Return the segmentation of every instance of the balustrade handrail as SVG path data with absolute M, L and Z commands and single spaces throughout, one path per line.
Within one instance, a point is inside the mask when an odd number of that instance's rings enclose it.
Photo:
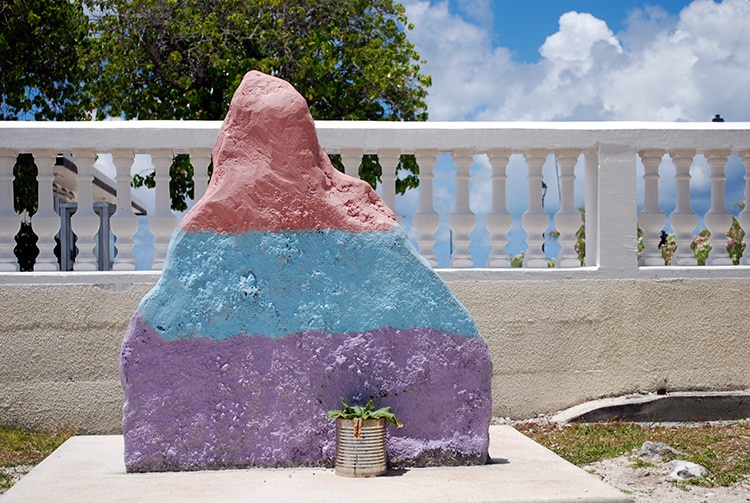
M 358 148 L 369 154 L 387 148 L 398 149 L 407 154 L 416 150 L 435 149 L 446 152 L 456 148 L 471 148 L 483 153 L 488 150 L 507 148 L 518 151 L 535 148 L 557 149 L 574 148 L 593 148 L 601 144 L 627 145 L 635 151 L 646 149 L 728 149 L 739 151 L 750 149 L 750 122 L 588 122 L 459 122 L 331 121 L 315 121 L 321 145 L 328 151 L 346 148 Z M 110 121 L 44 122 L 0 122 L 0 149 L 46 149 L 61 150 L 88 149 L 129 149 L 146 152 L 159 148 L 170 148 L 177 152 L 198 148 L 212 148 L 222 121 L 114 120 Z M 113 137 L 107 136 L 107 146 L 101 144 L 101 135 L 117 134 Z
M 744 254 L 739 266 L 726 267 L 728 259 L 720 253 L 725 244 L 723 234 L 734 216 L 726 209 L 726 167 L 730 158 L 740 157 L 744 170 L 744 200 L 750 200 L 750 123 L 568 122 L 398 122 L 315 121 L 320 143 L 329 155 L 339 155 L 347 173 L 355 175 L 363 155 L 376 154 L 382 167 L 382 198 L 396 211 L 395 184 L 400 155 L 414 154 L 420 167 L 419 208 L 411 215 L 397 215 L 412 227 L 412 236 L 421 253 L 434 265 L 441 265 L 436 253 L 436 230 L 451 227 L 449 263 L 452 268 L 479 267 L 492 276 L 529 278 L 549 274 L 575 278 L 598 276 L 622 278 L 690 276 L 750 277 L 750 252 Z M 52 206 L 52 186 L 60 174 L 52 171 L 56 155 L 70 152 L 79 166 L 75 178 L 77 202 L 84 207 L 71 218 L 83 256 L 76 260 L 76 269 L 91 270 L 97 259 L 81 244 L 92 242 L 98 230 L 97 216 L 88 208 L 93 201 L 92 166 L 98 154 L 111 154 L 117 171 L 116 186 L 128 186 L 135 154 L 150 154 L 156 175 L 155 208 L 148 217 L 156 251 L 152 267 L 159 270 L 176 218 L 169 208 L 169 166 L 175 154 L 189 154 L 196 164 L 207 166 L 221 121 L 94 121 L 90 122 L 0 122 L 0 272 L 17 270 L 13 250 L 20 217 L 13 212 L 12 170 L 17 154 L 32 153 L 39 172 L 39 210 L 31 222 L 39 239 L 38 270 L 54 270 L 56 260 L 52 252 L 60 221 Z M 703 155 L 710 169 L 711 208 L 703 215 L 713 248 L 705 268 L 696 267 L 690 246 L 699 216 L 691 206 L 691 167 L 697 154 Z M 133 241 L 137 221 L 131 210 L 130 190 L 117 192 L 117 211 L 112 217 L 112 230 L 118 241 L 114 269 L 134 270 Z M 520 154 L 525 159 L 527 207 L 521 216 L 508 211 L 509 168 Z M 454 204 L 448 216 L 438 213 L 434 198 L 439 179 L 440 155 L 447 155 L 455 169 L 449 184 Z M 664 157 L 674 164 L 675 206 L 668 216 L 660 209 L 660 166 Z M 508 233 L 514 225 L 526 234 L 522 271 L 511 269 Z M 668 220 L 674 232 L 674 265 L 661 267 L 661 252 L 655 245 Z M 490 187 L 491 209 L 473 211 L 473 192 L 479 184 Z M 585 267 L 581 267 L 578 203 L 582 195 L 585 209 Z M 489 235 L 485 259 L 477 260 L 477 239 L 471 232 L 478 223 Z M 555 182 L 560 207 L 553 211 L 544 207 L 545 181 Z M 543 247 L 549 244 L 550 221 L 559 235 L 559 253 L 551 259 Z M 638 213 L 637 163 L 643 165 L 644 208 Z M 479 155 L 489 175 L 480 180 L 473 172 Z M 736 215 L 743 229 L 750 229 L 750 208 Z M 197 197 L 204 192 L 207 175 L 196 172 Z M 552 181 L 542 171 L 552 157 L 556 171 Z M 647 245 L 638 262 L 638 229 Z M 468 273 L 456 270 L 444 274 L 463 279 Z

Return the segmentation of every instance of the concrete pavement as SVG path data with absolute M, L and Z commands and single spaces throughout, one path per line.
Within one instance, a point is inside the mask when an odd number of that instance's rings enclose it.
M 420 503 L 487 502 L 529 503 L 534 502 L 624 503 L 633 501 L 632 497 L 607 485 L 596 477 L 574 466 L 507 425 L 490 427 L 490 453 L 493 463 L 482 466 L 426 468 L 391 471 L 385 476 L 363 479 L 337 477 L 332 469 L 308 468 L 280 469 L 261 469 L 133 474 L 125 473 L 122 436 L 79 436 L 70 439 L 0 498 L 1 503 L 28 502 L 183 502 L 187 501 L 264 502 L 303 500 L 308 503 L 354 500 Z

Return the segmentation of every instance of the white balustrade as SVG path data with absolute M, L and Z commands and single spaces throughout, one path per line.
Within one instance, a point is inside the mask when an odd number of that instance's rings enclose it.
M 136 262 L 133 253 L 134 244 L 133 237 L 138 228 L 138 221 L 132 210 L 131 179 L 131 170 L 134 160 L 134 151 L 130 149 L 115 149 L 111 152 L 113 163 L 116 169 L 117 207 L 110 220 L 110 227 L 116 239 L 115 244 L 117 251 L 113 266 L 113 270 L 136 270 Z
M 469 199 L 469 193 L 470 169 L 473 162 L 474 151 L 467 149 L 456 149 L 453 153 L 453 161 L 456 168 L 455 184 L 455 206 L 449 217 L 449 222 L 452 233 L 452 241 L 453 249 L 451 257 L 451 266 L 457 268 L 474 267 L 473 259 L 469 250 L 469 245 L 471 241 L 470 234 L 474 227 L 475 217 L 470 208 Z
M 49 149 L 34 151 L 34 162 L 38 170 L 37 180 L 39 188 L 38 193 L 38 209 L 32 220 L 32 227 L 34 232 L 38 237 L 37 245 L 39 250 L 34 267 L 34 271 L 52 271 L 59 270 L 58 260 L 54 253 L 55 244 L 55 237 L 60 228 L 60 216 L 54 211 L 53 187 L 54 175 L 53 171 L 57 156 L 57 152 Z
M 154 237 L 154 256 L 151 269 L 158 270 L 162 269 L 171 235 L 177 224 L 177 220 L 171 209 L 169 184 L 170 180 L 170 167 L 173 161 L 173 151 L 169 149 L 156 149 L 150 152 L 155 172 L 154 180 L 156 184 L 155 205 L 155 211 L 149 218 L 150 230 Z
M 209 181 L 208 168 L 212 160 L 212 151 L 209 149 L 195 149 L 189 152 L 191 165 L 193 166 L 194 198 L 197 202 L 205 193 Z
M 557 152 L 557 159 L 560 169 L 560 193 L 561 206 L 554 219 L 555 225 L 560 234 L 559 239 L 561 250 L 556 262 L 556 267 L 567 268 L 580 266 L 580 262 L 575 251 L 576 233 L 580 225 L 581 219 L 575 205 L 575 194 L 574 190 L 575 178 L 575 169 L 580 153 L 578 149 L 565 149 Z
M 437 161 L 438 150 L 421 150 L 416 155 L 416 160 L 420 169 L 419 206 L 417 211 L 411 218 L 417 234 L 417 242 L 420 253 L 431 265 L 437 266 L 437 260 L 434 250 L 435 239 L 434 234 L 439 225 L 439 216 L 434 210 L 433 184 L 434 180 L 434 167 Z
M 363 153 L 362 149 L 342 149 L 340 153 L 342 163 L 345 169 L 345 173 L 350 176 L 358 178 L 358 170 L 363 158 Z
M 672 262 L 677 265 L 696 265 L 696 260 L 690 246 L 693 240 L 692 233 L 697 224 L 698 218 L 691 206 L 690 197 L 690 182 L 691 178 L 690 170 L 696 150 L 689 149 L 673 150 L 670 155 L 675 168 L 676 196 L 676 209 L 670 214 L 670 224 L 675 232 L 675 239 L 677 246 Z
M 750 252 L 745 254 L 739 267 L 730 266 L 724 243 L 731 220 L 725 188 L 728 162 L 743 161 L 746 201 L 750 196 L 750 124 L 572 123 L 438 123 L 325 122 L 316 123 L 321 144 L 329 154 L 339 154 L 347 174 L 356 176 L 364 154 L 376 155 L 382 168 L 381 193 L 385 202 L 396 211 L 397 169 L 401 155 L 415 155 L 420 168 L 418 205 L 411 221 L 415 243 L 429 263 L 456 268 L 485 267 L 500 269 L 511 277 L 533 277 L 537 274 L 555 274 L 557 268 L 581 278 L 592 274 L 631 279 L 640 275 L 683 274 L 685 270 L 749 274 Z M 109 222 L 118 248 L 113 270 L 132 270 L 136 267 L 134 239 L 138 225 L 129 184 L 136 153 L 150 155 L 155 171 L 154 209 L 148 213 L 149 228 L 154 237 L 153 269 L 161 269 L 169 239 L 178 221 L 170 208 L 169 169 L 175 153 L 187 153 L 194 168 L 195 200 L 204 194 L 208 179 L 207 171 L 220 122 L 127 121 L 80 123 L 0 123 L 0 271 L 19 271 L 13 251 L 21 217 L 13 211 L 13 169 L 18 153 L 31 153 L 38 170 L 39 195 L 38 210 L 31 220 L 39 251 L 35 271 L 55 271 L 59 265 L 53 249 L 61 221 L 53 206 L 53 184 L 79 204 L 72 220 L 79 250 L 75 268 L 81 271 L 94 269 L 93 236 L 99 231 L 91 203 L 100 198 L 94 190 L 92 167 L 98 155 L 111 152 L 115 175 L 110 189 L 116 189 L 117 210 Z M 665 267 L 657 245 L 661 229 L 673 230 L 678 247 L 671 266 L 697 265 L 691 246 L 700 217 L 711 232 L 712 251 L 706 268 Z M 550 218 L 542 202 L 542 181 L 560 188 L 560 209 L 551 213 L 560 246 L 555 268 L 548 271 L 543 245 Z M 710 168 L 710 210 L 702 216 L 694 212 L 691 192 L 693 160 L 698 153 L 706 157 Z M 507 170 L 521 155 L 525 159 L 528 206 L 518 211 L 518 180 L 508 178 Z M 660 208 L 660 196 L 672 182 L 660 173 L 668 163 L 674 164 L 675 209 L 666 216 Z M 437 264 L 449 242 L 435 236 L 440 220 L 447 217 L 451 229 L 452 251 L 449 262 Z M 581 222 L 581 198 L 585 209 L 585 268 L 581 268 L 576 249 L 576 234 Z M 72 153 L 78 174 L 52 171 L 59 152 Z M 510 268 L 510 255 L 524 245 L 520 227 L 526 234 L 525 270 L 517 272 Z M 472 163 L 486 154 L 492 171 L 489 180 L 472 177 Z M 639 154 L 644 164 L 643 206 L 638 213 L 636 163 Z M 550 153 L 554 153 L 559 167 L 558 179 L 544 180 L 542 171 Z M 639 269 L 637 259 L 637 228 L 643 229 L 646 248 Z M 438 198 L 454 197 L 454 204 L 448 215 L 439 215 Z M 452 180 L 434 176 L 446 166 L 451 158 L 456 169 Z M 750 231 L 750 207 L 736 215 L 742 228 Z M 583 154 L 584 180 L 576 180 L 576 165 Z M 474 226 L 483 222 L 488 232 L 473 233 Z M 404 200 L 404 204 L 417 204 L 414 198 Z M 476 234 L 486 241 L 471 241 Z M 485 202 L 471 197 L 491 197 Z
M 19 267 L 14 253 L 15 241 L 14 237 L 19 230 L 21 219 L 14 209 L 13 181 L 14 177 L 13 172 L 17 157 L 17 153 L 13 150 L 3 149 L 0 152 L 0 271 L 9 272 L 18 271 Z
M 644 168 L 644 206 L 639 215 L 639 225 L 643 232 L 644 249 L 642 256 L 642 264 L 649 266 L 657 266 L 664 265 L 664 260 L 659 246 L 661 233 L 664 228 L 665 216 L 659 205 L 659 191 L 658 187 L 659 177 L 659 168 L 664 154 L 664 150 L 654 149 L 641 151 L 640 155 Z
M 510 268 L 510 261 L 506 252 L 507 234 L 513 224 L 513 217 L 507 209 L 507 199 L 506 188 L 507 176 L 506 171 L 512 152 L 506 148 L 488 151 L 488 160 L 492 168 L 491 182 L 492 186 L 492 204 L 490 212 L 485 217 L 486 224 L 490 233 L 491 250 L 488 259 L 488 267 Z
M 710 169 L 711 197 L 711 206 L 704 219 L 707 228 L 710 232 L 710 242 L 712 247 L 707 264 L 712 265 L 730 265 L 731 261 L 724 246 L 727 230 L 731 227 L 732 219 L 731 214 L 726 210 L 725 187 L 725 169 L 731 150 L 711 150 L 705 153 Z
M 745 232 L 745 236 L 744 238 L 746 242 L 750 241 L 750 150 L 741 151 L 740 155 L 745 169 L 744 180 L 745 184 L 744 191 L 744 207 L 737 217 L 741 227 Z M 742 258 L 740 263 L 744 265 L 750 265 L 750 252 L 746 252 Z
M 93 210 L 93 166 L 97 158 L 96 151 L 89 149 L 74 151 L 74 161 L 77 167 L 77 208 L 71 219 L 72 230 L 77 237 L 76 245 L 79 250 L 74 263 L 74 269 L 82 271 L 97 271 L 97 257 L 95 253 L 95 240 L 99 225 L 99 218 Z
M 401 223 L 401 215 L 396 212 L 396 170 L 400 161 L 401 150 L 393 149 L 383 149 L 378 152 L 378 161 L 382 170 L 381 178 L 382 186 L 382 200 L 394 211 L 398 223 Z
M 547 262 L 543 248 L 544 240 L 544 235 L 549 223 L 549 215 L 544 211 L 542 198 L 543 178 L 542 170 L 545 163 L 548 151 L 540 149 L 534 149 L 526 152 L 525 157 L 528 170 L 528 209 L 522 214 L 522 225 L 527 234 L 528 249 L 524 259 L 524 267 L 536 267 L 540 268 L 547 267 Z

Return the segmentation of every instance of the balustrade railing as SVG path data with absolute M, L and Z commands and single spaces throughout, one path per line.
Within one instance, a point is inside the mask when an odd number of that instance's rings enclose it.
M 706 262 L 712 274 L 748 275 L 750 251 L 740 257 L 738 236 L 750 228 L 750 209 L 742 204 L 750 198 L 750 123 L 454 123 L 334 122 L 316 122 L 320 143 L 330 155 L 338 155 L 346 173 L 356 176 L 364 154 L 376 155 L 382 172 L 377 189 L 428 262 L 442 268 L 490 268 L 512 273 L 513 266 L 523 266 L 524 272 L 561 270 L 574 275 L 597 271 L 611 277 L 636 277 L 694 266 Z M 39 252 L 34 265 L 36 271 L 58 270 L 60 216 L 56 210 L 54 193 L 71 193 L 78 207 L 71 221 L 78 251 L 74 268 L 82 272 L 97 269 L 96 244 L 100 220 L 92 206 L 101 199 L 92 169 L 104 159 L 111 170 L 110 197 L 117 208 L 109 221 L 116 248 L 113 270 L 161 269 L 170 235 L 178 223 L 178 216 L 170 209 L 169 168 L 176 154 L 188 154 L 194 167 L 195 199 L 205 192 L 212 149 L 220 123 L 168 121 L 64 123 L 0 122 L 0 271 L 18 271 L 17 237 L 23 218 L 14 210 L 14 170 L 19 154 L 32 154 L 37 171 L 38 200 L 36 213 L 30 219 Z M 145 160 L 156 176 L 147 217 L 134 214 L 130 176 Z M 401 155 L 414 155 L 419 169 L 419 186 L 401 195 L 396 191 Z M 144 266 L 136 236 L 141 226 L 153 237 L 152 260 Z M 64 153 L 78 168 L 73 178 L 62 175 L 56 159 Z

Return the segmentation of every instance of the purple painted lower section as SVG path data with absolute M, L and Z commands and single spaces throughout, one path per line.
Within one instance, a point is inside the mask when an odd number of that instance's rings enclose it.
M 490 384 L 492 365 L 484 339 L 442 334 L 430 328 L 402 330 L 384 329 L 358 334 L 297 333 L 280 339 L 240 336 L 217 341 L 205 338 L 166 341 L 143 323 L 138 313 L 130 323 L 122 347 L 121 378 L 125 394 L 123 422 L 126 468 L 131 472 L 205 469 L 258 466 L 293 466 L 331 464 L 335 454 L 335 423 L 326 416 L 329 409 L 340 408 L 342 396 L 352 403 L 363 403 L 372 397 L 377 407 L 390 404 L 405 427 L 388 426 L 387 452 L 393 466 L 417 466 L 484 463 L 489 441 L 488 430 L 491 413 Z

